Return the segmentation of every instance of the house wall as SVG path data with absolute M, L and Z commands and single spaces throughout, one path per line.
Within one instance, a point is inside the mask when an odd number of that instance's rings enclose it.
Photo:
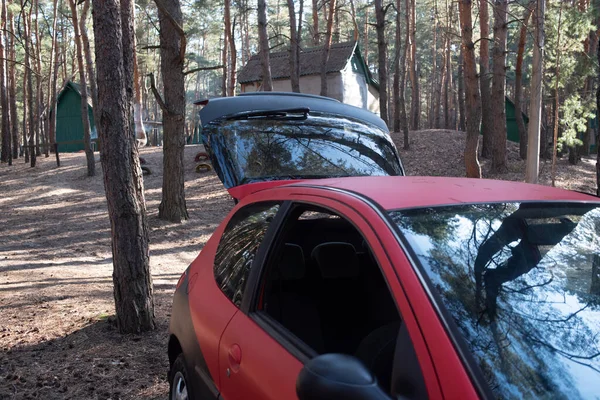
M 81 112 L 81 96 L 67 85 L 66 92 L 61 97 L 57 106 L 56 129 L 56 141 L 59 146 L 58 148 L 59 152 L 76 152 L 84 149 L 83 135 L 83 126 Z M 88 105 L 88 115 L 91 127 L 91 134 L 92 140 L 97 139 L 97 133 L 95 126 L 92 109 Z
M 379 105 L 379 96 L 377 90 L 373 87 L 368 85 L 367 81 L 364 75 L 354 71 L 350 62 L 341 73 L 344 89 L 344 94 L 343 103 L 366 109 L 379 115 L 380 108 Z
M 327 75 L 328 81 L 328 96 L 343 102 L 343 90 L 344 90 L 342 77 L 340 73 L 331 73 Z M 300 87 L 301 93 L 308 94 L 319 95 L 321 88 L 321 79 L 319 75 L 300 76 Z M 279 80 L 273 80 L 273 91 L 292 92 L 291 83 L 290 79 L 283 79 Z M 241 84 L 241 92 L 257 92 L 260 86 L 260 82 Z

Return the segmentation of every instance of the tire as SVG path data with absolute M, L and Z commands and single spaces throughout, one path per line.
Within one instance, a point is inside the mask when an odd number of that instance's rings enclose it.
M 186 368 L 183 354 L 179 354 L 179 355 L 174 362 L 169 372 L 169 400 L 187 400 L 194 399 L 192 389 L 189 384 L 190 382 L 190 376 Z
M 144 176 L 145 175 L 151 175 L 152 173 L 149 167 L 143 166 L 141 168 Z
M 206 173 L 211 171 L 212 169 L 212 168 L 211 164 L 202 162 L 204 163 L 202 163 L 198 164 L 195 169 L 196 172 L 199 173 Z
M 196 154 L 194 161 L 197 162 L 208 162 L 210 158 L 207 152 L 200 152 Z

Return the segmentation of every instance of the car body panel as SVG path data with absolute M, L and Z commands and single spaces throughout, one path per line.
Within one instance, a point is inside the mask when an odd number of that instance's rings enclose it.
M 338 189 L 358 193 L 362 196 L 369 198 L 386 210 L 431 207 L 445 205 L 483 203 L 495 203 L 516 201 L 520 202 L 535 201 L 571 201 L 600 202 L 600 198 L 588 194 L 540 185 L 536 185 L 519 182 L 482 179 L 439 177 L 397 176 L 395 177 L 355 177 L 314 180 L 309 180 L 292 185 L 305 185 L 326 187 L 332 189 Z
M 248 400 L 266 400 L 289 399 L 295 398 L 295 383 L 303 364 L 276 341 L 260 326 L 247 315 L 240 312 L 235 315 L 222 337 L 220 347 L 220 353 L 221 397 L 226 400 L 233 400 L 241 398 Z M 229 354 L 234 352 L 236 347 L 239 352 L 235 355 Z M 240 364 L 234 357 L 241 356 Z
M 219 356 L 218 352 L 220 339 L 227 325 L 239 310 L 221 291 L 215 281 L 213 269 L 213 262 L 219 239 L 227 222 L 228 218 L 217 230 L 204 247 L 200 254 L 192 264 L 189 270 L 190 276 L 197 276 L 195 284 L 189 294 L 189 303 L 192 325 L 210 376 L 218 388 L 220 388 L 219 375 Z

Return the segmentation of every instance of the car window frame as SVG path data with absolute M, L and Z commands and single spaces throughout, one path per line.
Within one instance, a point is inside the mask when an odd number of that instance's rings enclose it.
M 273 219 L 267 228 L 267 230 L 254 256 L 242 295 L 242 300 L 239 306 L 222 290 L 216 276 L 216 263 L 213 257 L 212 273 L 216 284 L 219 290 L 227 300 L 231 302 L 237 309 L 244 310 L 246 300 L 248 291 L 253 290 L 253 286 L 250 286 L 251 283 L 252 271 L 255 270 L 257 265 L 262 265 L 266 251 L 269 247 L 286 212 L 286 206 L 289 206 L 286 201 L 278 200 L 265 200 L 247 204 L 242 206 L 234 212 L 228 220 L 219 238 L 215 253 L 215 257 L 223 240 L 227 230 L 239 214 L 246 211 L 250 208 L 267 204 L 280 205 Z
M 261 284 L 264 273 L 268 270 L 268 263 L 272 262 L 274 251 L 284 243 L 284 237 L 278 233 L 284 233 L 285 229 L 294 225 L 302 213 L 311 208 L 319 209 L 338 216 L 344 219 L 353 226 L 362 237 L 370 248 L 371 247 L 363 232 L 357 225 L 353 219 L 340 210 L 316 202 L 304 200 L 287 201 L 285 213 L 281 215 L 281 220 L 277 228 L 277 234 L 269 244 L 268 249 L 263 249 L 261 266 L 252 269 L 251 276 L 248 280 L 248 285 L 252 282 L 252 291 L 247 285 L 244 299 L 247 306 L 244 313 L 251 319 L 289 353 L 295 357 L 304 364 L 319 354 L 285 327 L 273 319 L 265 312 L 257 309 L 260 296 Z M 373 253 L 377 265 L 395 305 L 400 321 L 404 321 L 403 315 L 389 283 L 389 279 L 381 265 L 378 255 Z M 404 359 L 403 355 L 395 351 L 393 361 L 392 382 L 397 381 L 396 366 Z M 419 360 L 416 358 L 418 373 L 420 377 L 422 387 L 427 387 Z M 417 354 L 413 341 L 408 337 L 413 354 Z M 378 235 L 374 232 L 373 239 L 383 245 Z M 407 340 L 401 337 L 401 331 L 399 331 L 396 340 Z M 399 279 L 396 274 L 393 278 Z

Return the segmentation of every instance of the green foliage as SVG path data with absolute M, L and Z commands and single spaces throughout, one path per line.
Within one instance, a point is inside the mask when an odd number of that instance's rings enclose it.
M 568 97 L 561 107 L 563 116 L 560 122 L 563 129 L 562 134 L 558 141 L 557 147 L 560 152 L 563 146 L 572 147 L 579 146 L 583 144 L 579 138 L 581 134 L 587 130 L 588 125 L 588 121 L 594 118 L 595 105 L 593 101 L 587 101 L 578 92 Z

